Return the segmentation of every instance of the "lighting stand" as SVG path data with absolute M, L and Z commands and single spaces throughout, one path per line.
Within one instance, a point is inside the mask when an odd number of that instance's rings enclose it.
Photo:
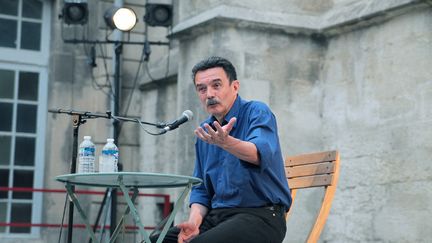
M 114 86 L 114 91 L 113 89 L 114 97 L 114 106 L 113 108 L 114 116 L 119 116 L 120 98 L 120 59 L 122 52 L 123 44 L 119 42 L 114 44 L 115 60 Z M 112 235 L 115 230 L 117 221 L 117 193 L 117 189 L 112 189 L 111 196 L 111 203 L 110 232 Z M 118 144 L 119 132 L 119 121 L 114 119 L 113 121 L 114 139 Z M 119 160 L 119 171 L 121 171 L 122 166 Z
M 145 41 L 141 42 L 114 40 L 108 38 L 108 34 L 104 40 L 91 40 L 83 39 L 71 38 L 65 38 L 64 33 L 64 23 L 74 25 L 79 24 L 83 25 L 87 23 L 88 19 L 88 14 L 87 3 L 79 3 L 71 2 L 63 8 L 63 13 L 62 17 L 64 21 L 61 26 L 61 35 L 64 43 L 77 44 L 114 44 L 115 61 L 114 66 L 114 80 L 112 85 L 113 91 L 113 112 L 112 117 L 118 117 L 120 109 L 121 81 L 120 66 L 122 52 L 124 44 L 141 45 L 145 48 L 146 61 L 148 61 L 150 53 L 150 45 L 165 45 L 169 46 L 170 42 L 152 41 L 148 41 L 147 24 L 145 26 Z M 152 26 L 167 26 L 171 25 L 172 19 L 172 9 L 170 6 L 149 4 L 149 6 L 146 6 L 149 15 L 145 21 L 147 23 Z M 78 146 L 77 138 L 79 125 L 85 122 L 83 115 L 77 114 L 77 123 L 76 132 L 74 126 L 74 147 L 73 156 L 71 167 L 71 173 L 75 173 L 77 151 L 76 150 Z M 110 233 L 113 234 L 116 224 L 117 194 L 114 188 L 111 193 Z M 68 243 L 71 243 L 73 216 L 73 204 L 70 202 L 69 207 Z M 114 119 L 112 123 L 113 125 L 113 138 L 119 145 L 119 136 L 120 128 L 118 119 Z M 158 20 L 153 12 L 156 12 L 156 9 L 162 10 L 167 12 L 168 19 Z M 104 196 L 103 202 L 97 215 L 95 225 L 98 225 L 104 204 L 109 200 L 107 191 Z M 71 15 L 72 11 L 66 11 L 71 7 L 79 8 L 83 14 L 79 16 Z M 122 168 L 122 164 L 118 163 L 120 171 Z M 108 114 L 109 117 L 103 116 L 105 118 L 111 118 L 111 114 Z M 111 28 L 117 28 L 116 26 L 110 25 Z M 127 121 L 132 121 L 136 122 L 138 121 L 130 119 Z M 156 124 L 144 123 L 148 125 L 154 125 Z M 72 110 L 67 114 L 71 114 Z M 160 124 L 156 127 L 160 128 Z M 59 113 L 66 113 L 64 112 L 56 112 Z

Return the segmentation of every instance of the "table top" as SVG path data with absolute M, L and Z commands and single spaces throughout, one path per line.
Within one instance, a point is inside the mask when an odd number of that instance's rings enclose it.
M 114 173 L 81 173 L 60 175 L 55 178 L 58 181 L 75 185 L 80 185 L 98 187 L 119 187 L 119 182 L 121 179 L 126 187 L 151 188 L 163 188 L 184 187 L 190 184 L 195 185 L 200 184 L 202 180 L 195 177 L 171 174 L 138 172 L 116 172 Z

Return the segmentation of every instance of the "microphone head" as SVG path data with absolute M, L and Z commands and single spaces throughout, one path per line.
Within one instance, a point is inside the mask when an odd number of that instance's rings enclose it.
M 193 119 L 193 112 L 189 110 L 185 110 L 183 113 L 183 114 L 187 119 L 188 121 Z

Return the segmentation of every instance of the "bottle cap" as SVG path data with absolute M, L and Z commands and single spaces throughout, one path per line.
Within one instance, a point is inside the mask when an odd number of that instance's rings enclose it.
M 109 142 L 113 143 L 114 141 L 114 139 L 113 138 L 109 138 L 108 137 L 107 142 Z
M 86 140 L 90 140 L 91 138 L 91 136 L 84 136 L 85 141 Z

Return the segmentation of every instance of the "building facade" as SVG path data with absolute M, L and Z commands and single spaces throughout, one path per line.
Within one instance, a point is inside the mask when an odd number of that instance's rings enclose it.
M 84 24 L 68 24 L 58 17 L 62 12 L 65 1 L 35 0 L 0 1 L 0 30 L 9 34 L 0 36 L 0 137 L 1 144 L 0 175 L 0 242 L 57 242 L 60 229 L 49 224 L 60 224 L 66 196 L 61 193 L 12 190 L 17 188 L 60 189 L 64 186 L 53 179 L 58 175 L 69 173 L 73 148 L 73 128 L 71 115 L 50 113 L 49 109 L 68 109 L 103 113 L 113 109 L 116 74 L 120 83 L 119 115 L 149 122 L 171 121 L 188 109 L 194 112 L 194 120 L 162 136 L 148 135 L 154 128 L 127 122 L 121 124 L 118 143 L 123 171 L 157 172 L 191 175 L 194 161 L 194 128 L 207 116 L 198 102 L 191 77 L 191 68 L 198 61 L 212 55 L 224 56 L 232 61 L 237 68 L 242 98 L 265 101 L 277 116 L 283 154 L 289 155 L 337 148 L 341 155 L 341 171 L 338 188 L 326 226 L 321 237 L 321 242 L 430 242 L 432 238 L 430 218 L 432 214 L 432 164 L 427 161 L 431 158 L 432 88 L 432 2 L 425 0 L 403 0 L 381 1 L 376 0 L 256 1 L 199 0 L 147 1 L 151 3 L 171 4 L 173 8 L 173 22 L 171 26 L 145 26 L 146 1 L 135 0 L 115 1 L 88 1 L 88 21 Z M 298 196 L 284 242 L 303 242 L 318 207 L 320 191 L 310 190 Z M 121 34 L 108 28 L 103 19 L 104 12 L 114 4 L 131 7 L 138 15 L 138 24 L 131 32 Z M 113 137 L 112 121 L 105 119 L 89 119 L 79 129 L 79 141 L 85 135 L 91 135 L 99 153 L 107 137 Z M 152 225 L 160 218 L 160 198 L 143 197 L 137 202 L 145 224 Z M 98 195 L 80 195 L 92 222 L 96 217 L 102 197 Z M 172 204 L 180 191 L 175 189 L 145 190 L 145 192 L 169 195 Z M 123 40 L 120 63 L 116 62 L 115 44 L 106 40 Z M 83 228 L 75 228 L 74 242 L 87 239 Z M 187 201 L 176 218 L 177 223 L 188 217 Z M 125 242 L 135 242 L 134 234 L 127 234 Z M 150 40 L 150 55 L 142 43 Z M 118 208 L 124 207 L 124 203 L 119 197 Z M 75 223 L 83 224 L 76 214 Z M 66 242 L 64 231 L 61 242 Z

